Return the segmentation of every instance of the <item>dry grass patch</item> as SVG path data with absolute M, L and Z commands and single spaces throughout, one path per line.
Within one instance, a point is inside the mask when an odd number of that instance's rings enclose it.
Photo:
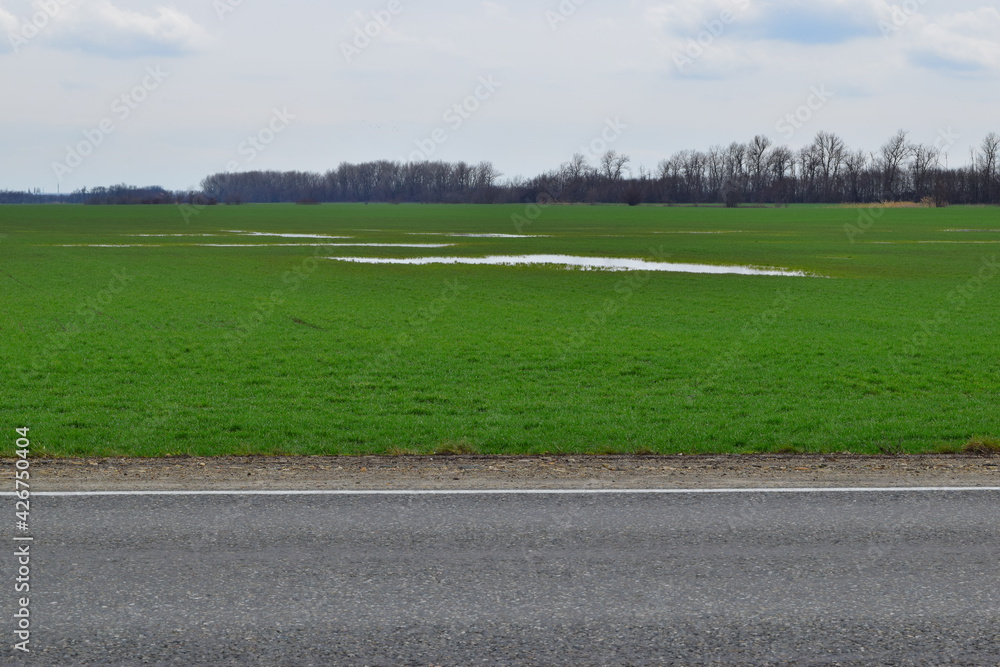
M 1000 455 L 1000 440 L 993 438 L 972 437 L 962 448 L 962 453 L 983 456 L 991 456 Z
M 440 443 L 433 452 L 434 455 L 443 456 L 477 455 L 481 453 L 477 447 L 465 439 L 457 441 L 447 441 Z

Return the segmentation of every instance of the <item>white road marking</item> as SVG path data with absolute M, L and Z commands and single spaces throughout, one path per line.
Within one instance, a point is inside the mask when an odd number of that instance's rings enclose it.
M 652 495 L 782 493 L 838 493 L 935 492 L 1000 491 L 1000 487 L 871 487 L 747 488 L 689 489 L 500 489 L 404 490 L 388 489 L 382 490 L 213 490 L 115 491 L 66 491 L 32 492 L 31 496 L 38 497 L 85 496 L 197 496 L 202 495 L 265 496 L 343 495 L 350 496 L 379 495 L 387 496 L 396 495 L 528 495 L 647 494 Z M 16 496 L 14 492 L 5 492 L 0 495 L 7 497 Z

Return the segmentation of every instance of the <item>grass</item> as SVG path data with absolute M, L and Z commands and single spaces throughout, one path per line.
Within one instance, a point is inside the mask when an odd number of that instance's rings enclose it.
M 744 209 L 599 206 L 507 206 L 278 205 L 205 208 L 187 224 L 175 207 L 0 206 L 0 244 L 2 405 L 8 429 L 30 425 L 34 454 L 54 456 L 436 453 L 440 454 L 852 452 L 874 454 L 976 450 L 970 443 L 997 443 L 1000 282 L 993 267 L 1000 245 L 998 213 L 993 208 L 889 209 L 857 228 L 862 211 L 833 207 Z M 647 258 L 684 262 L 776 266 L 808 271 L 831 279 L 663 273 L 621 273 L 534 267 L 365 265 L 314 258 L 312 247 L 264 245 L 309 240 L 233 236 L 223 242 L 260 244 L 250 248 L 193 247 L 211 237 L 133 237 L 137 234 L 212 234 L 231 229 L 344 235 L 365 243 L 454 242 L 452 249 L 352 247 L 321 250 L 324 255 L 394 257 L 542 253 Z M 415 232 L 518 233 L 550 236 L 529 239 L 414 236 Z M 64 244 L 137 243 L 162 245 L 126 248 L 59 247 Z M 844 225 L 856 225 L 852 244 Z
M 988 438 L 974 437 L 962 447 L 962 453 L 983 456 L 991 456 L 1000 455 L 1000 440 L 993 438 Z

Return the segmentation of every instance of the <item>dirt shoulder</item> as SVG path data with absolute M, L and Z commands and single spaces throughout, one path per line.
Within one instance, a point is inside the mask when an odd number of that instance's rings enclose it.
M 465 456 L 427 457 L 255 457 L 127 459 L 34 459 L 30 467 L 32 491 L 220 490 L 387 489 L 539 489 L 826 487 L 956 486 L 1000 486 L 1000 457 L 942 456 L 873 457 L 850 455 L 769 455 L 679 456 L 577 456 L 505 457 Z M 13 490 L 14 459 L 5 459 L 0 467 L 4 486 Z

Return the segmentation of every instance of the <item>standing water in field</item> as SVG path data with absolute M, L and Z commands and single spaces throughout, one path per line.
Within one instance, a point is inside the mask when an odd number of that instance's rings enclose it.
M 282 238 L 299 238 L 322 239 L 342 239 L 351 237 L 339 236 L 334 236 L 319 234 L 282 233 L 259 232 L 239 230 L 222 230 L 226 233 L 230 233 L 245 236 L 281 237 Z
M 382 258 L 360 257 L 327 257 L 332 260 L 376 264 L 408 264 L 412 265 L 441 264 L 502 265 L 506 266 L 540 264 L 545 265 L 560 265 L 566 268 L 575 268 L 616 271 L 657 271 L 714 274 L 726 274 L 772 276 L 787 276 L 806 277 L 811 275 L 804 272 L 773 268 L 656 262 L 630 258 L 590 257 L 563 255 L 540 255 L 464 257 Z
M 179 248 L 194 247 L 247 248 L 281 248 L 304 247 L 369 247 L 424 248 L 440 248 L 451 247 L 457 244 L 443 243 L 434 244 L 430 243 L 298 243 L 254 243 L 250 244 L 228 243 L 196 243 L 192 244 L 169 244 L 169 247 Z M 122 248 L 145 247 L 168 247 L 168 244 L 147 244 L 63 244 L 57 247 L 101 247 Z
M 532 235 L 516 234 L 494 233 L 451 233 L 429 232 L 407 232 L 408 235 L 437 236 L 463 237 L 476 238 L 546 238 L 551 235 Z

